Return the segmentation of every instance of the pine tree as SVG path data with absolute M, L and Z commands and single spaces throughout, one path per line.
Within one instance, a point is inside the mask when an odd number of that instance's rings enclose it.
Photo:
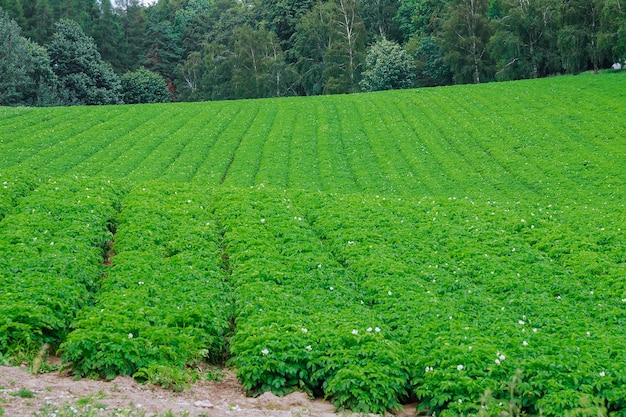
M 37 0 L 35 4 L 34 14 L 31 19 L 30 28 L 31 26 L 31 36 L 34 41 L 40 44 L 46 44 L 51 40 L 54 30 L 54 13 L 49 1 L 50 0 Z
M 27 23 L 25 17 L 23 6 L 20 0 L 0 0 L 0 7 L 7 12 L 9 17 L 14 20 L 21 29 L 25 28 Z
M 179 44 L 179 37 L 177 33 L 170 22 L 166 20 L 160 20 L 157 13 L 152 13 L 148 21 L 146 28 L 146 34 L 147 44 L 144 65 L 149 69 L 167 79 L 174 79 L 177 66 L 182 62 L 182 49 Z
M 144 53 L 146 18 L 144 9 L 138 0 L 123 0 L 122 5 L 121 20 L 122 40 L 119 46 L 120 54 L 120 72 L 125 72 L 137 69 L 144 64 L 145 58 Z
M 121 27 L 118 16 L 115 13 L 110 0 L 100 0 L 100 7 L 101 11 L 99 17 L 95 24 L 94 39 L 97 45 L 103 60 L 109 62 L 116 70 L 121 71 L 123 67 L 120 55 L 119 46 L 122 41 L 122 36 Z
M 121 87 L 119 78 L 114 72 L 111 66 L 103 61 L 92 38 L 85 35 L 78 23 L 67 19 L 63 19 L 56 23 L 56 31 L 48 49 L 54 71 L 59 80 L 59 89 L 65 103 L 70 105 L 83 104 L 116 104 L 121 103 L 120 94 Z

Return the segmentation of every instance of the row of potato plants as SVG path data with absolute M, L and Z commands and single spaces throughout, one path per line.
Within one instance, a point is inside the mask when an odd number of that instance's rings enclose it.
M 189 144 L 200 141 L 207 150 L 211 148 L 210 135 L 204 137 L 208 133 L 207 126 L 214 130 L 213 122 L 214 112 L 219 111 L 218 106 L 204 107 L 186 105 L 183 112 L 176 130 L 165 132 L 164 139 L 143 158 L 141 162 L 128 176 L 131 180 L 145 181 L 163 177 L 172 177 L 170 168 L 177 169 L 176 162 L 184 153 L 193 152 L 195 147 L 188 148 Z M 195 151 L 202 151 L 197 146 Z M 207 154 L 205 150 L 205 158 Z
M 15 131 L 8 130 L 1 134 L 2 138 L 0 158 L 0 165 L 4 167 L 11 167 L 19 165 L 36 168 L 46 175 L 56 176 L 63 173 L 47 171 L 47 164 L 53 160 L 66 158 L 66 152 L 75 147 L 75 139 L 91 129 L 102 124 L 121 113 L 121 109 L 109 108 L 101 110 L 93 108 L 86 110 L 59 110 L 43 109 L 44 113 L 47 117 L 28 129 Z M 23 121 L 28 124 L 28 117 L 15 120 L 17 127 Z M 27 113 L 35 115 L 39 112 Z
M 293 201 L 285 194 L 260 188 L 247 191 L 220 189 L 215 194 L 216 214 L 223 226 L 225 249 L 229 255 L 230 277 L 235 295 L 235 332 L 230 344 L 230 365 L 234 367 L 246 390 L 256 395 L 269 390 L 279 395 L 298 390 L 328 397 L 339 407 L 348 407 L 355 411 L 378 412 L 397 408 L 407 393 L 408 374 L 401 358 L 401 346 L 385 336 L 390 330 L 385 322 L 366 304 L 355 274 L 348 271 L 328 252 Z
M 389 103 L 379 100 L 362 100 L 354 99 L 352 103 L 359 115 L 363 131 L 366 136 L 373 155 L 378 159 L 378 169 L 380 173 L 389 184 L 388 193 L 395 194 L 401 191 L 409 192 L 414 195 L 422 195 L 429 194 L 433 192 L 427 184 L 428 180 L 425 176 L 424 158 L 413 149 L 407 152 L 400 147 L 401 142 L 410 142 L 405 140 L 411 130 L 405 126 L 397 109 L 390 108 Z M 419 160 L 419 164 L 414 164 L 412 160 Z
M 316 103 L 317 129 L 316 141 L 317 157 L 319 166 L 320 190 L 358 191 L 356 179 L 351 166 L 341 127 L 341 122 L 336 108 L 342 104 L 338 99 Z
M 19 163 L 23 166 L 37 167 L 42 174 L 57 177 L 64 175 L 90 156 L 101 151 L 117 138 L 124 135 L 128 131 L 129 125 L 119 122 L 128 116 L 121 108 L 111 108 L 101 112 L 94 111 L 88 112 L 81 112 L 74 110 L 73 114 L 69 113 L 61 123 L 41 130 L 47 137 L 39 137 L 38 142 L 46 142 L 51 139 L 45 147 L 31 154 Z M 81 170 L 81 175 L 93 176 L 93 173 Z
M 270 132 L 276 121 L 279 106 L 271 105 L 269 101 L 265 100 L 258 103 L 257 112 L 254 119 L 243 135 L 238 138 L 239 142 L 231 160 L 222 178 L 222 182 L 227 185 L 232 186 L 243 187 L 250 186 L 256 183 L 255 179 L 259 169 L 264 148 Z
M 464 142 L 475 143 L 486 153 L 485 163 L 492 165 L 499 164 L 512 175 L 506 185 L 511 189 L 527 188 L 539 195 L 573 196 L 577 200 L 599 193 L 609 195 L 617 193 L 617 180 L 621 175 L 621 158 L 624 150 L 623 141 L 619 140 L 626 123 L 618 117 L 620 104 L 611 98 L 623 92 L 623 84 L 614 84 L 620 77 L 590 77 L 584 81 L 569 77 L 532 83 L 514 83 L 505 87 L 504 91 L 493 86 L 478 89 L 468 86 L 456 89 L 432 91 L 432 103 L 447 112 L 449 125 L 458 127 L 447 136 L 460 150 Z M 479 160 L 480 152 L 467 153 L 469 161 Z M 428 104 L 412 99 L 415 106 Z M 399 94 L 396 99 L 403 100 Z
M 347 102 L 337 110 L 341 118 L 342 128 L 345 138 L 344 142 L 351 160 L 351 165 L 356 176 L 360 192 L 369 193 L 397 194 L 398 183 L 394 181 L 392 174 L 385 175 L 385 170 L 395 165 L 397 160 L 401 164 L 403 158 L 399 155 L 390 155 L 390 159 L 384 159 L 382 154 L 377 152 L 376 142 L 387 145 L 389 139 L 386 135 L 368 134 L 368 113 L 361 110 L 357 104 L 359 99 Z
M 420 400 L 420 410 L 453 415 L 482 412 L 494 415 L 512 411 L 557 416 L 591 403 L 604 405 L 614 415 L 626 415 L 625 388 L 626 360 L 621 353 L 626 347 L 620 329 L 626 321 L 626 287 L 623 283 L 625 239 L 620 226 L 623 210 L 514 204 L 451 199 L 442 201 L 353 196 L 321 198 L 309 198 L 307 217 L 326 247 L 355 278 L 364 298 L 389 329 L 387 337 L 401 347 L 400 356 L 409 373 L 411 392 Z
M 201 114 L 203 121 L 193 132 L 187 132 L 187 136 L 191 138 L 180 152 L 163 173 L 161 179 L 165 181 L 188 182 L 192 180 L 202 165 L 208 163 L 213 160 L 212 153 L 213 148 L 218 140 L 234 120 L 236 120 L 242 107 L 232 102 L 225 102 L 223 103 L 215 103 L 211 106 L 206 107 Z
M 206 159 L 202 161 L 195 172 L 194 178 L 194 182 L 201 184 L 214 186 L 224 183 L 229 174 L 230 168 L 233 164 L 241 144 L 248 132 L 254 132 L 254 127 L 255 121 L 259 121 L 258 116 L 261 104 L 264 100 L 258 101 L 246 101 L 238 103 L 239 110 L 226 125 L 217 123 L 214 126 L 220 130 L 219 137 L 217 137 L 211 147 Z M 248 169 L 255 169 L 256 164 L 249 164 Z
M 150 156 L 156 153 L 157 159 L 159 159 L 161 152 L 156 150 L 168 143 L 172 146 L 172 139 L 180 140 L 175 134 L 201 111 L 201 107 L 191 107 L 183 105 L 171 108 L 148 120 L 137 128 L 129 131 L 121 140 L 124 145 L 115 147 L 111 150 L 117 154 L 115 159 L 108 163 L 101 166 L 101 174 L 110 176 L 114 178 L 129 178 L 133 180 L 150 180 L 157 177 L 162 173 L 156 169 L 161 167 L 161 163 L 167 163 L 167 159 L 164 154 L 163 160 L 158 163 L 156 167 L 154 161 L 150 161 Z M 157 106 L 165 111 L 165 107 Z
M 100 265 L 103 259 L 106 243 L 111 238 L 110 225 L 120 196 L 108 181 L 73 178 L 65 179 L 44 181 L 18 203 L 0 223 L 0 251 L 3 255 L 0 259 L 0 354 L 10 356 L 32 355 L 47 345 L 53 352 L 64 339 L 77 312 L 90 303 L 101 273 Z
M 271 128 L 266 132 L 261 155 L 260 154 L 259 168 L 254 178 L 253 184 L 270 184 L 275 188 L 285 189 L 289 187 L 289 174 L 291 171 L 291 161 L 290 154 L 292 150 L 292 144 L 297 115 L 300 111 L 297 106 L 291 106 L 283 105 L 274 118 Z M 283 169 L 276 169 L 280 167 Z
M 288 156 L 288 163 L 289 169 L 286 175 L 287 179 L 287 186 L 295 188 L 316 191 L 320 189 L 320 166 L 321 162 L 318 156 L 317 143 L 318 125 L 315 107 L 315 98 L 311 96 L 311 100 L 304 102 L 292 103 L 292 107 L 297 108 L 296 122 L 291 133 L 291 141 Z
M 611 195 L 620 192 L 624 147 L 621 135 L 626 126 L 621 115 L 622 74 L 596 77 L 575 77 L 485 86 L 456 86 L 452 88 L 383 92 L 362 95 L 166 105 L 113 106 L 98 108 L 53 108 L 2 111 L 0 119 L 0 167 L 23 165 L 35 167 L 45 175 L 105 175 L 111 178 L 127 177 L 139 181 L 155 179 L 190 180 L 212 185 L 223 183 L 235 186 L 265 185 L 280 188 L 414 195 L 451 195 L 461 188 L 470 194 L 511 199 L 521 196 L 539 198 L 546 193 L 579 200 L 593 194 Z
M 37 185 L 38 179 L 33 171 L 26 171 L 14 168 L 0 171 L 0 221 L 19 203 L 19 199 L 29 194 Z
M 63 360 L 70 363 L 72 371 L 78 376 L 95 376 L 111 379 L 118 375 L 129 375 L 177 388 L 186 382 L 189 375 L 183 372 L 185 367 L 195 366 L 204 361 L 215 363 L 223 360 L 232 317 L 232 297 L 223 265 L 220 232 L 212 214 L 210 195 L 174 185 L 149 184 L 134 189 L 125 196 L 117 220 L 115 233 L 110 255 L 110 263 L 103 276 L 93 305 L 82 309 L 78 315 L 73 329 L 61 347 Z
M 105 120 L 100 123 L 95 123 L 89 128 L 67 141 L 60 143 L 56 152 L 57 158 L 46 161 L 41 161 L 39 165 L 45 167 L 45 172 L 55 176 L 66 175 L 70 173 L 80 173 L 84 175 L 95 176 L 101 175 L 110 178 L 117 178 L 108 167 L 125 149 L 130 144 L 129 133 L 138 129 L 163 113 L 163 109 L 155 106 L 151 107 L 114 107 Z M 75 117 L 83 117 L 79 112 Z

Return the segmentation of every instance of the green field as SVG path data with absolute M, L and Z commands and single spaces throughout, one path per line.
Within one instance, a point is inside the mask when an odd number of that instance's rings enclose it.
M 184 104 L 61 108 L 0 108 L 0 362 L 32 357 L 47 343 L 77 375 L 113 378 L 120 373 L 178 388 L 205 362 L 232 366 L 249 393 L 304 391 L 357 411 L 382 412 L 416 400 L 422 412 L 439 415 L 498 415 L 522 412 L 536 416 L 626 414 L 626 73 L 611 73 L 504 83 L 338 96 Z

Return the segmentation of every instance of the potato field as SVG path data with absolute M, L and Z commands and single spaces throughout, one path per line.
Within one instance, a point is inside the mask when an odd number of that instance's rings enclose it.
M 204 362 L 232 367 L 250 395 L 298 391 L 329 398 L 337 407 L 381 414 L 409 401 L 417 402 L 420 412 L 430 415 L 601 415 L 626 416 L 626 73 L 607 73 L 516 82 L 350 95 L 184 104 L 50 108 L 0 108 L 0 362 L 32 361 L 43 348 L 58 355 L 75 376 L 111 379 L 118 375 L 179 386 Z

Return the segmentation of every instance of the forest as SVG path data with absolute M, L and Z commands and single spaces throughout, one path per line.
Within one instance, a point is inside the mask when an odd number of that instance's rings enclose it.
M 0 82 L 0 105 L 27 105 L 34 106 L 216 100 L 330 94 L 536 78 L 608 68 L 626 59 L 626 6 L 619 0 L 170 0 L 147 4 L 137 0 L 0 0 L 0 70 L 4 75 Z

